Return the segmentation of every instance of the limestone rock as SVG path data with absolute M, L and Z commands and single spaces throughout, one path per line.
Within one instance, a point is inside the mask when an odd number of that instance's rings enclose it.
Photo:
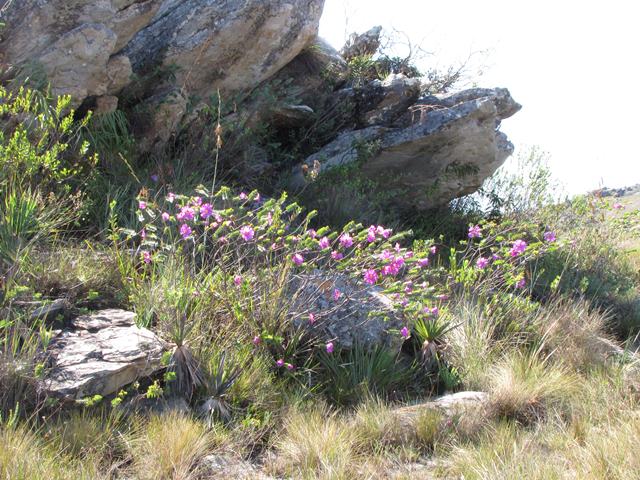
M 401 315 L 394 308 L 392 300 L 378 288 L 365 285 L 342 274 L 331 274 L 319 271 L 295 277 L 292 288 L 293 294 L 293 306 L 290 313 L 295 324 L 303 326 L 324 342 L 332 341 L 337 348 L 351 348 L 357 342 L 364 347 L 385 346 L 399 351 L 403 339 L 397 333 L 403 326 Z M 340 292 L 337 300 L 333 297 L 336 289 Z M 310 323 L 308 314 L 313 314 L 314 322 Z
M 313 170 L 317 175 L 335 166 L 361 162 L 359 173 L 379 186 L 382 191 L 398 191 L 396 202 L 399 207 L 422 210 L 446 203 L 453 199 L 476 191 L 487 177 L 492 175 L 513 151 L 513 146 L 498 128 L 502 120 L 512 115 L 521 108 L 511 97 L 506 89 L 473 89 L 451 95 L 426 97 L 418 100 L 414 107 L 397 126 L 388 127 L 374 126 L 363 129 L 346 132 L 307 159 L 304 164 L 294 169 L 289 186 L 295 190 L 305 185 L 310 177 L 304 173 Z M 369 158 L 359 158 L 363 141 L 368 144 Z
M 78 317 L 71 322 L 71 327 L 62 331 L 52 340 L 47 349 L 47 354 L 50 364 L 42 384 L 43 389 L 48 395 L 76 399 L 96 395 L 108 395 L 115 392 L 139 378 L 151 375 L 161 368 L 161 357 L 165 348 L 163 343 L 149 330 L 136 326 L 134 321 L 135 313 L 114 309 L 109 309 Z
M 212 454 L 203 458 L 199 465 L 198 472 L 203 478 L 224 480 L 228 479 L 247 480 L 272 480 L 274 478 L 263 473 L 251 463 L 247 461 L 231 455 L 219 454 Z

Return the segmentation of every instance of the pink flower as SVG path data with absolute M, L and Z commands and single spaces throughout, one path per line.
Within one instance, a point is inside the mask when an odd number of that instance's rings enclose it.
M 223 244 L 227 244 L 228 242 L 228 238 L 227 240 L 226 236 L 221 236 L 218 241 L 219 241 L 219 243 Z
M 188 206 L 183 206 L 180 211 L 176 216 L 177 220 L 180 221 L 189 221 L 193 220 L 195 216 L 195 212 L 193 208 Z
M 307 231 L 307 235 L 311 238 L 314 239 L 317 237 L 317 233 L 316 230 L 312 229 L 310 229 Z
M 138 206 L 140 210 L 145 210 L 147 207 L 147 203 L 145 201 L 141 200 L 140 199 Z
M 376 240 L 376 236 L 375 231 L 373 231 L 369 230 L 367 236 L 367 241 L 370 243 L 374 242 Z
M 320 248 L 323 249 L 329 248 L 330 244 L 329 238 L 325 236 L 320 239 L 318 243 L 319 243 Z
M 418 266 L 421 268 L 427 267 L 429 264 L 429 259 L 427 258 L 423 258 L 418 260 Z
M 437 252 L 437 245 L 436 247 L 435 245 L 430 247 L 430 251 L 432 254 L 436 254 Z
M 412 258 L 414 256 L 414 252 L 410 250 L 405 253 L 404 258 L 407 259 Z
M 377 272 L 373 269 L 369 269 L 364 272 L 364 281 L 369 284 L 371 285 L 375 285 L 378 280 L 378 276 Z
M 613 204 L 613 208 L 617 210 L 623 209 L 624 207 L 621 203 L 617 202 Z
M 511 257 L 516 257 L 521 254 L 525 251 L 527 247 L 527 243 L 523 240 L 519 239 L 514 242 L 512 247 L 509 253 Z
M 393 257 L 393 256 L 389 251 L 385 249 L 380 255 L 380 258 L 384 260 L 387 260 Z
M 151 260 L 151 256 L 150 252 L 146 251 L 145 250 L 142 254 L 143 260 L 145 264 L 150 264 L 152 259 Z
M 161 216 L 161 217 L 164 222 L 166 222 L 170 220 L 170 216 L 169 213 L 165 212 L 163 212 Z
M 283 359 L 278 359 L 276 362 L 277 367 L 283 367 L 285 363 Z
M 489 261 L 487 258 L 483 257 L 479 257 L 476 262 L 476 267 L 480 269 L 484 269 L 485 268 L 489 265 Z
M 184 240 L 188 239 L 191 235 L 192 233 L 192 229 L 186 224 L 182 224 L 180 228 L 180 233 Z
M 239 195 L 240 200 L 244 200 L 243 201 L 247 199 L 248 197 L 246 193 L 245 192 L 241 192 Z
M 555 233 L 551 231 L 548 231 L 544 233 L 543 237 L 545 241 L 550 243 L 556 241 L 556 235 Z
M 208 203 L 204 203 L 200 208 L 200 214 L 201 218 L 206 220 L 207 219 L 213 215 L 213 206 Z
M 240 233 L 245 242 L 251 241 L 254 237 L 255 233 L 253 228 L 248 225 L 244 226 L 240 228 Z
M 289 363 L 287 363 L 286 366 L 287 370 L 291 371 L 295 369 L 295 366 Z
M 140 236 L 142 240 L 146 239 L 147 233 L 146 234 L 146 229 L 143 228 L 140 233 Z
M 526 286 L 526 282 L 525 278 L 523 278 L 519 280 L 518 281 L 515 285 L 516 288 L 518 289 L 522 289 Z
M 384 239 L 389 239 L 392 233 L 392 229 L 383 229 L 381 235 L 382 235 Z
M 480 238 L 482 235 L 482 231 L 480 226 L 478 225 L 474 225 L 469 228 L 468 234 L 468 238 Z
M 175 194 L 171 192 L 169 192 L 166 198 L 169 203 L 173 203 L 175 200 Z
M 328 342 L 325 347 L 328 354 L 332 354 L 334 351 L 334 346 L 333 342 Z
M 437 295 L 436 298 L 441 301 L 445 301 L 449 300 L 449 295 L 447 294 L 439 294 L 441 295 Z
M 405 339 L 407 339 L 409 336 L 409 331 L 407 327 L 406 326 L 402 328 L 400 332 L 402 337 Z
M 252 343 L 257 346 L 258 345 L 261 343 L 261 337 L 259 336 L 254 336 Z
M 396 252 L 400 252 L 401 248 L 399 243 L 397 241 L 395 245 L 394 244 L 394 249 Z
M 348 248 L 352 246 L 353 244 L 353 240 L 349 233 L 343 233 L 340 237 L 339 241 L 341 246 L 345 247 L 343 248 Z
M 430 311 L 431 315 L 436 316 L 440 315 L 439 314 L 439 308 L 437 307 L 433 307 Z
M 201 197 L 197 196 L 193 198 L 192 203 L 192 204 L 196 206 L 200 206 L 202 205 L 202 201 Z
M 340 290 L 336 289 L 335 288 L 333 294 L 333 298 L 336 302 L 341 297 L 341 293 Z
M 302 265 L 304 262 L 304 257 L 299 253 L 297 253 L 292 256 L 292 258 L 293 262 L 298 266 Z
M 413 283 L 410 281 L 406 283 L 404 291 L 407 294 L 411 294 L 413 291 Z
M 267 223 L 270 227 L 273 223 L 273 214 L 270 210 L 267 215 Z
M 334 250 L 331 254 L 332 258 L 337 261 L 338 261 L 344 258 L 344 256 L 341 252 L 335 251 Z
M 233 280 L 235 285 L 238 286 L 240 286 L 242 284 L 242 280 L 243 280 L 241 276 L 240 275 L 236 275 Z
M 309 316 L 309 324 L 313 325 L 316 321 L 315 315 L 312 313 L 310 313 Z

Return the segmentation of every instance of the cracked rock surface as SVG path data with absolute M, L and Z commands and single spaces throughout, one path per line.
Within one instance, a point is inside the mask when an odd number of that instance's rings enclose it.
M 165 347 L 161 340 L 152 332 L 135 324 L 135 314 L 124 310 L 108 309 L 78 317 L 72 321 L 70 327 L 62 331 L 52 340 L 47 349 L 48 359 L 50 363 L 43 381 L 43 388 L 49 395 L 74 399 L 97 395 L 108 395 L 133 382 L 139 378 L 148 376 L 162 368 L 161 357 Z

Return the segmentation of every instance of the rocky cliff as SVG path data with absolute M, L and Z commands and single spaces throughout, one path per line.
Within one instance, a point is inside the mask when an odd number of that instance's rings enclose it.
M 378 27 L 361 36 L 353 36 L 340 54 L 316 37 L 324 0 L 24 0 L 1 0 L 0 66 L 3 80 L 28 80 L 50 86 L 54 94 L 72 94 L 74 106 L 103 113 L 123 108 L 134 122 L 138 153 L 161 152 L 171 139 L 195 150 L 198 136 L 211 131 L 211 118 L 200 114 L 213 97 L 231 99 L 218 113 L 229 134 L 236 137 L 235 150 L 230 152 L 242 182 L 246 171 L 293 191 L 306 190 L 335 167 L 349 167 L 349 174 L 368 181 L 371 191 L 394 191 L 393 202 L 400 208 L 426 209 L 474 191 L 512 154 L 513 146 L 499 129 L 501 121 L 521 109 L 505 89 L 474 89 L 448 94 L 434 93 L 412 69 L 375 67 L 375 76 L 354 74 L 353 61 L 374 54 L 380 44 Z M 268 140 L 253 133 L 266 124 L 272 136 Z

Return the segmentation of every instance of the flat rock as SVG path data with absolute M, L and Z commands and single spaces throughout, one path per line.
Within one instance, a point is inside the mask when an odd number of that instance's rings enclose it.
M 47 349 L 49 368 L 42 384 L 44 391 L 52 396 L 76 399 L 96 395 L 109 395 L 140 378 L 148 376 L 162 368 L 161 357 L 165 347 L 161 340 L 149 330 L 136 326 L 134 313 L 116 309 L 109 309 L 78 317 L 71 322 L 70 328 L 64 330 L 54 337 Z
M 475 391 L 464 391 L 442 396 L 433 400 L 395 409 L 394 414 L 400 419 L 404 421 L 412 421 L 422 412 L 426 409 L 437 409 L 447 416 L 451 416 L 462 411 L 467 408 L 477 408 L 486 404 L 489 398 L 487 393 Z

